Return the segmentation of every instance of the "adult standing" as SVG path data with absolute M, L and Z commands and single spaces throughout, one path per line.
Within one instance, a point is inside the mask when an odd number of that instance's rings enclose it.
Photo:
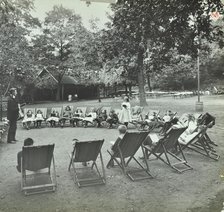
M 15 88 L 11 88 L 9 91 L 9 96 L 7 104 L 7 118 L 9 121 L 9 126 L 7 142 L 8 143 L 14 144 L 16 142 L 16 138 L 15 138 L 17 126 L 17 121 L 19 114 L 19 106 L 20 108 L 18 101 L 17 93 L 17 89 Z
M 128 124 L 131 120 L 131 106 L 129 100 L 129 99 L 126 95 L 124 98 L 124 101 L 121 105 L 122 109 L 119 117 L 119 121 L 125 125 L 128 126 Z

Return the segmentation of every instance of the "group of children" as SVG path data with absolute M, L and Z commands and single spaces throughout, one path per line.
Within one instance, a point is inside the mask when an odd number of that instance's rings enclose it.
M 50 124 L 51 127 L 56 127 L 57 124 L 63 128 L 66 123 L 67 120 L 69 122 L 71 126 L 75 127 L 80 125 L 80 122 L 82 126 L 87 127 L 89 123 L 90 124 L 93 125 L 97 125 L 97 127 L 101 127 L 103 122 L 107 123 L 108 127 L 108 128 L 112 128 L 113 124 L 118 124 L 119 122 L 118 116 L 115 112 L 114 110 L 111 110 L 108 115 L 106 110 L 100 110 L 92 109 L 89 113 L 85 114 L 83 113 L 81 109 L 77 109 L 72 114 L 72 110 L 70 106 L 66 106 L 64 110 L 62 115 L 60 116 L 59 112 L 55 110 L 52 110 L 49 117 L 45 120 Z M 45 119 L 41 110 L 37 110 L 36 114 L 33 113 L 32 110 L 28 109 L 26 113 L 22 122 L 25 128 L 29 130 L 31 126 L 32 123 L 34 123 L 34 127 L 39 128 L 41 128 L 41 124 Z

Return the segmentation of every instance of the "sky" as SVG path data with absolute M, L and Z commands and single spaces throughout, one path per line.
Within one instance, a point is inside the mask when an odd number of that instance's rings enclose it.
M 34 3 L 35 7 L 35 11 L 31 13 L 34 17 L 38 17 L 42 22 L 46 16 L 46 12 L 52 10 L 53 6 L 56 5 L 61 5 L 66 8 L 72 9 L 73 10 L 82 17 L 82 20 L 85 27 L 89 28 L 89 20 L 92 18 L 99 18 L 99 27 L 100 29 L 104 28 L 104 25 L 108 20 L 106 13 L 107 12 L 111 12 L 110 8 L 109 7 L 109 3 L 98 2 L 94 2 L 90 4 L 92 5 L 87 6 L 85 1 L 77 0 L 35 0 Z

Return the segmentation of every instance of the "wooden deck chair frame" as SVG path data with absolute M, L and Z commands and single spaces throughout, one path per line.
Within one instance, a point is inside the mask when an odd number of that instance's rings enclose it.
M 212 142 L 208 136 L 206 130 L 207 132 L 208 127 L 204 126 L 194 137 L 185 144 L 183 144 L 181 143 L 182 150 L 186 149 L 186 148 L 198 153 L 216 161 L 218 161 L 219 157 L 220 157 L 217 153 L 214 147 L 214 142 Z
M 74 145 L 74 147 L 71 155 L 70 156 L 70 162 L 68 168 L 69 172 L 72 166 L 74 173 L 74 178 L 73 178 L 78 187 L 82 187 L 98 185 L 102 185 L 106 183 L 106 178 L 103 160 L 101 149 L 104 142 L 104 140 L 81 141 L 80 141 L 77 140 Z M 86 163 L 90 161 L 92 161 L 91 169 L 95 168 L 98 175 L 98 177 L 96 178 L 87 178 L 83 179 L 79 177 L 78 176 L 77 169 L 78 169 L 75 165 L 75 163 Z M 101 169 L 101 173 L 97 165 L 96 161 L 98 157 L 99 155 L 100 157 Z M 86 169 L 89 168 L 84 166 L 84 167 L 80 169 Z
M 53 192 L 55 191 L 57 186 L 56 175 L 54 156 L 53 152 L 54 150 L 54 144 L 49 144 L 51 145 L 31 146 L 24 146 L 23 148 L 21 162 L 21 175 L 22 173 L 21 189 L 24 193 L 26 195 L 36 194 L 40 193 Z M 48 178 L 50 182 L 48 183 L 37 185 L 27 185 L 27 180 L 30 178 L 37 176 L 41 176 L 42 175 L 46 175 Z M 28 171 L 32 172 L 31 174 L 27 174 Z M 40 171 L 42 170 L 46 170 L 47 168 L 47 171 Z
M 169 131 L 163 138 L 159 139 L 159 140 L 155 147 L 151 148 L 145 143 L 143 146 L 146 151 L 147 157 L 148 159 L 150 155 L 154 155 L 155 157 L 163 162 L 179 173 L 189 170 L 193 169 L 192 168 L 188 163 L 184 154 L 178 141 L 179 136 L 187 129 L 185 128 L 179 128 L 173 129 L 173 128 L 169 130 Z M 182 157 L 178 157 L 176 153 L 175 153 L 177 146 L 179 150 Z M 172 164 L 171 159 L 173 159 L 178 162 L 173 163 Z M 179 166 L 183 166 L 183 168 L 178 168 Z M 161 156 L 165 156 L 164 158 Z
M 124 174 L 125 175 L 133 181 L 135 181 L 153 178 L 149 170 L 148 161 L 147 163 L 145 151 L 142 147 L 142 145 L 144 141 L 148 134 L 148 132 L 127 132 L 124 136 L 123 138 L 117 146 L 117 151 L 113 152 L 111 150 L 107 150 L 111 157 L 107 165 L 108 168 L 111 161 L 115 161 L 117 165 L 121 168 Z M 141 148 L 143 153 L 143 157 L 146 167 L 146 168 L 139 162 L 135 156 L 136 153 L 141 146 Z M 133 170 L 128 170 L 128 166 L 130 162 L 132 159 L 137 163 L 140 168 Z M 146 176 L 136 177 L 135 178 L 134 173 L 142 173 L 141 172 L 147 175 Z M 121 162 L 120 163 L 118 159 L 116 158 L 120 158 Z M 126 158 L 128 158 L 126 163 L 125 160 Z

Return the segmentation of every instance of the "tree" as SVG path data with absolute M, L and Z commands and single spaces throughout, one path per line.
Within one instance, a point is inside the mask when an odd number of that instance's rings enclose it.
M 145 82 L 144 78 L 143 67 L 144 55 L 147 49 L 147 44 L 150 39 L 151 46 L 163 45 L 162 46 L 164 56 L 170 49 L 175 48 L 183 54 L 197 55 L 197 49 L 198 43 L 195 42 L 195 38 L 200 34 L 201 37 L 210 40 L 214 39 L 215 34 L 212 27 L 209 13 L 214 10 L 222 10 L 223 6 L 220 0 L 212 1 L 207 0 L 192 1 L 178 0 L 166 1 L 160 0 L 156 1 L 140 0 L 142 1 L 124 0 L 118 0 L 116 4 L 112 5 L 112 9 L 115 14 L 111 17 L 113 33 L 112 33 L 117 40 L 114 44 L 113 56 L 109 57 L 118 57 L 125 54 L 127 56 L 136 57 L 138 80 L 140 99 L 140 104 L 145 106 L 146 102 L 144 91 L 144 86 Z M 221 30 L 218 30 L 216 34 L 220 34 Z
M 28 38 L 29 38 L 31 29 L 39 26 L 39 21 L 35 18 L 33 18 L 30 12 L 33 8 L 33 1 L 27 0 L 13 0 L 15 1 L 2 0 L 0 3 L 0 28 L 1 32 L 0 37 L 0 69 L 2 90 L 7 90 L 11 84 L 19 88 L 23 89 L 25 84 L 32 79 L 32 61 Z
M 72 70 L 74 70 L 78 62 L 80 62 L 77 52 L 77 47 L 80 41 L 79 38 L 80 34 L 84 31 L 80 16 L 74 13 L 74 11 L 65 8 L 61 6 L 54 6 L 52 11 L 48 12 L 44 24 L 43 30 L 43 34 L 37 37 L 34 41 L 34 47 L 37 51 L 36 52 L 36 57 L 39 64 L 40 69 L 47 68 L 57 80 L 57 90 L 56 99 L 60 101 L 61 95 L 61 83 L 62 79 L 65 74 L 71 74 Z

